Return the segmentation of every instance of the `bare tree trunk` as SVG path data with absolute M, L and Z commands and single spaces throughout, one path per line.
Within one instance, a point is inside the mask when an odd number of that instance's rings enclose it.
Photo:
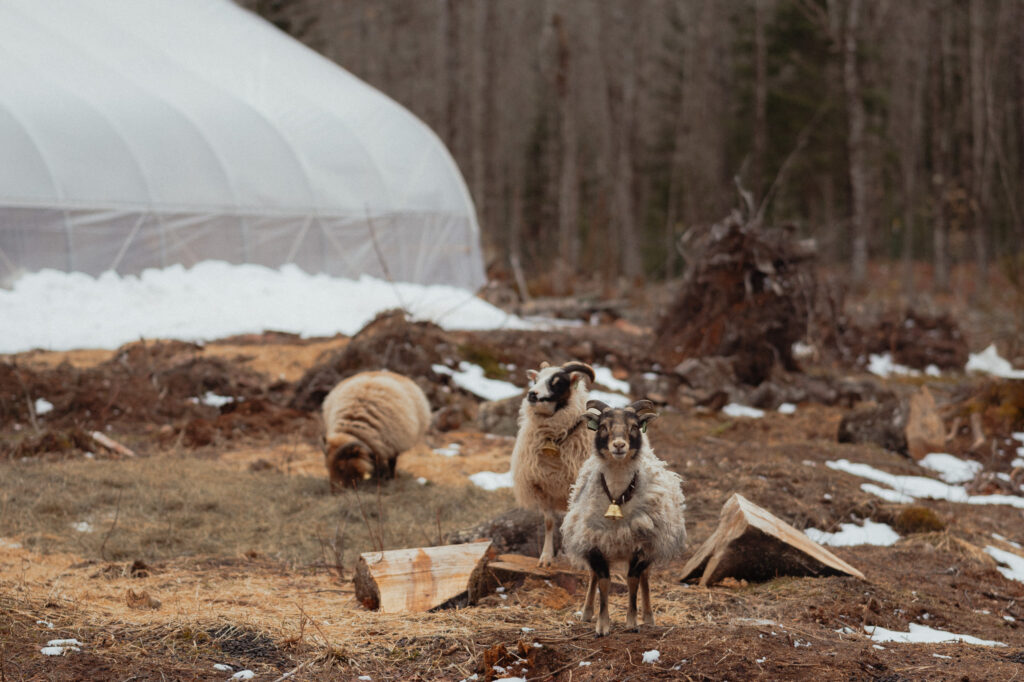
M 469 50 L 471 95 L 469 99 L 470 147 L 470 156 L 469 183 L 478 218 L 482 219 L 486 206 L 486 175 L 484 151 L 486 146 L 486 132 L 490 122 L 485 119 L 485 103 L 487 99 L 487 84 L 485 80 L 486 62 L 487 58 L 485 41 L 487 37 L 485 31 L 491 10 L 491 3 L 480 2 L 472 4 L 472 49 Z
M 767 150 L 767 115 L 766 111 L 767 95 L 767 44 L 765 27 L 768 13 L 767 0 L 754 0 L 755 15 L 754 42 L 755 80 L 754 89 L 754 121 L 751 180 L 749 189 L 753 193 L 756 205 L 760 205 L 763 198 L 765 165 Z
M 985 109 L 985 85 L 984 9 L 980 0 L 970 0 L 969 9 L 970 41 L 970 72 L 971 128 L 972 132 L 971 153 L 972 162 L 971 175 L 972 210 L 974 219 L 972 232 L 977 270 L 977 285 L 980 290 L 984 290 L 987 279 L 988 269 L 986 239 L 987 227 L 986 223 L 987 185 L 986 161 L 987 151 L 987 131 Z
M 860 0 L 848 0 L 843 47 L 843 80 L 847 108 L 848 128 L 849 175 L 851 190 L 851 228 L 852 238 L 851 276 L 854 284 L 861 287 L 865 282 L 867 272 L 869 223 L 867 199 L 868 180 L 867 176 L 865 143 L 865 112 L 858 70 L 857 39 L 860 14 Z
M 933 240 L 934 286 L 940 291 L 948 291 L 950 282 L 950 269 L 948 247 L 948 227 L 945 214 L 947 158 L 949 146 L 949 133 L 944 113 L 945 72 L 947 67 L 947 57 L 948 45 L 945 34 L 946 28 L 941 9 L 934 4 L 931 9 L 932 25 L 938 38 L 937 45 L 933 43 L 931 87 L 930 93 L 933 189 Z
M 570 41 L 563 14 L 556 12 L 552 17 L 552 27 L 555 33 L 556 53 L 555 89 L 558 101 L 560 138 L 560 155 L 558 209 L 559 261 L 555 269 L 556 280 L 555 285 L 556 293 L 564 295 L 569 292 L 569 277 L 578 270 L 580 249 L 578 175 L 577 158 L 578 152 L 571 62 Z

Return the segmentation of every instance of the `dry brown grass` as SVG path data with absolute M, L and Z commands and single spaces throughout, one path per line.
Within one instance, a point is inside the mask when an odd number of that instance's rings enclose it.
M 0 537 L 19 539 L 26 548 L 42 552 L 73 552 L 84 558 L 115 561 L 140 559 L 150 562 L 175 557 L 260 555 L 292 565 L 335 564 L 339 554 L 347 568 L 359 552 L 377 549 L 438 544 L 445 533 L 474 523 L 484 516 L 509 508 L 513 503 L 509 492 L 488 492 L 471 485 L 447 487 L 441 495 L 435 485 L 423 485 L 404 473 L 392 481 L 335 496 L 329 495 L 324 476 L 290 475 L 274 470 L 250 471 L 222 461 L 172 455 L 119 461 L 67 461 L 58 465 L 36 462 L 22 462 L 5 467 L 3 488 L 0 492 Z M 75 524 L 88 524 L 87 531 L 75 530 Z

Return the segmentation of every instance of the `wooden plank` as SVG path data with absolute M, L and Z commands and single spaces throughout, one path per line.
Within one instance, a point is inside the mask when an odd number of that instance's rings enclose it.
M 428 611 L 468 591 L 473 600 L 472 585 L 479 580 L 492 541 L 485 540 L 474 543 L 370 552 L 360 554 L 353 580 L 358 601 L 368 608 L 390 613 Z
M 866 580 L 861 572 L 813 541 L 802 532 L 736 493 L 723 506 L 718 527 L 684 566 L 681 581 L 686 581 L 701 571 L 700 585 L 705 587 L 727 577 L 756 581 L 769 579 L 781 575 L 826 575 L 845 574 Z

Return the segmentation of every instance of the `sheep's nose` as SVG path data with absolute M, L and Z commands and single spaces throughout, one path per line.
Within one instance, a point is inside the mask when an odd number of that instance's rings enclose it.
M 625 439 L 617 438 L 611 441 L 611 445 L 612 449 L 618 451 L 624 451 L 627 447 L 627 443 Z
M 538 394 L 534 391 L 529 391 L 527 395 L 528 402 L 532 403 L 536 403 L 538 399 Z

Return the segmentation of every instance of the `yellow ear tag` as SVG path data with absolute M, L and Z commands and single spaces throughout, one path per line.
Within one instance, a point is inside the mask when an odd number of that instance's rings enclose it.
M 603 517 L 615 520 L 619 520 L 623 518 L 623 514 L 619 505 L 611 502 Z

